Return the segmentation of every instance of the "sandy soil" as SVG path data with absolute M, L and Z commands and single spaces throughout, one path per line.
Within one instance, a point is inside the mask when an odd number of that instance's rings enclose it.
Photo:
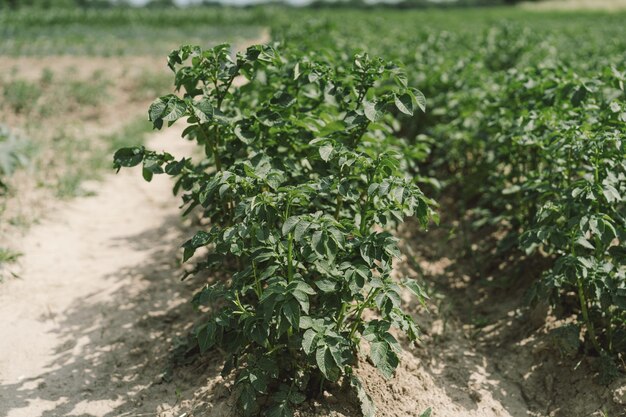
M 159 406 L 176 403 L 175 384 L 164 391 L 157 389 L 148 405 L 141 406 L 142 391 L 155 382 L 162 371 L 158 358 L 161 349 L 168 349 L 174 335 L 167 331 L 167 324 L 184 307 L 190 293 L 187 286 L 177 282 L 176 249 L 181 238 L 181 224 L 177 207 L 167 178 L 157 178 L 150 184 L 144 183 L 137 170 L 126 170 L 95 185 L 97 196 L 77 199 L 70 203 L 59 204 L 49 218 L 33 228 L 20 245 L 22 253 L 20 279 L 5 282 L 0 288 L 0 371 L 0 416 L 17 417 L 81 415 L 98 416 L 136 415 L 142 410 L 153 416 Z M 181 131 L 173 130 L 155 136 L 150 143 L 151 147 L 181 154 L 180 150 L 170 145 L 185 142 L 176 139 Z

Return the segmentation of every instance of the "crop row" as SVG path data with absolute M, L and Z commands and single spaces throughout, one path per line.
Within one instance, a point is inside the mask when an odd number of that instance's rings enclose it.
M 393 326 L 415 341 L 418 331 L 412 317 L 401 309 L 401 292 L 404 288 L 423 300 L 424 294 L 415 280 L 394 281 L 391 276 L 393 259 L 399 255 L 397 240 L 387 229 L 413 214 L 424 226 L 434 217 L 433 204 L 407 175 L 408 143 L 392 134 L 395 113 L 411 115 L 424 109 L 424 98 L 419 91 L 408 87 L 404 72 L 392 63 L 360 53 L 340 65 L 330 65 L 323 57 L 293 49 L 256 46 L 232 59 L 227 44 L 206 50 L 188 46 L 170 53 L 169 63 L 182 96 L 170 95 L 158 98 L 148 112 L 156 129 L 185 118 L 188 125 L 182 135 L 197 142 L 207 158 L 197 162 L 140 148 L 123 148 L 115 154 L 116 167 L 142 165 L 145 180 L 164 173 L 176 177 L 175 191 L 182 191 L 187 214 L 198 208 L 210 224 L 184 244 L 184 261 L 197 260 L 193 273 L 209 270 L 225 277 L 205 285 L 194 297 L 196 307 L 207 306 L 212 314 L 195 330 L 201 351 L 217 347 L 228 353 L 223 374 L 236 370 L 239 405 L 245 416 L 263 411 L 272 416 L 291 416 L 293 407 L 322 392 L 326 382 L 350 384 L 358 394 L 365 415 L 374 415 L 374 406 L 353 369 L 357 365 L 363 339 L 368 341 L 370 359 L 385 377 L 391 377 L 399 362 L 400 344 L 390 331 Z M 235 79 L 243 76 L 250 81 L 241 88 L 231 87 Z M 208 254 L 194 258 L 197 249 L 209 247 Z M 367 309 L 377 311 L 376 318 L 364 315 Z
M 402 311 L 400 291 L 409 290 L 422 300 L 426 296 L 416 281 L 395 281 L 391 276 L 393 258 L 399 254 L 392 230 L 408 216 L 415 216 L 424 226 L 437 219 L 433 195 L 455 201 L 442 207 L 447 218 L 470 218 L 487 262 L 521 263 L 528 257 L 541 260 L 533 270 L 522 269 L 535 283 L 529 287 L 529 300 L 567 308 L 577 320 L 563 329 L 575 351 L 602 357 L 610 378 L 618 369 L 616 359 L 626 352 L 626 154 L 623 140 L 626 129 L 626 108 L 623 28 L 612 20 L 583 39 L 567 37 L 558 32 L 536 32 L 515 23 L 489 24 L 484 31 L 431 32 L 402 16 L 395 16 L 396 26 L 372 15 L 327 14 L 303 21 L 304 11 L 274 17 L 275 46 L 255 46 L 233 58 L 225 44 L 209 49 L 187 46 L 171 53 L 168 60 L 181 95 L 161 96 L 148 111 L 156 129 L 186 119 L 185 137 L 198 143 L 207 158 L 197 161 L 139 148 L 122 148 L 115 156 L 116 167 L 142 165 L 145 180 L 162 173 L 176 177 L 175 192 L 182 192 L 186 213 L 201 212 L 205 226 L 184 245 L 184 260 L 196 262 L 195 272 L 212 270 L 214 278 L 193 298 L 196 306 L 209 314 L 195 332 L 202 352 L 215 346 L 228 353 L 224 374 L 235 373 L 240 409 L 247 415 L 287 416 L 304 400 L 319 394 L 326 384 L 344 383 L 354 387 L 365 415 L 374 415 L 374 406 L 353 369 L 365 354 L 386 378 L 392 376 L 399 359 L 400 346 L 391 329 L 396 327 L 414 341 L 418 332 L 411 316 Z M 247 78 L 247 85 L 233 87 L 236 77 Z M 362 50 L 384 57 L 374 59 Z
M 527 296 L 531 302 L 549 302 L 572 313 L 578 320 L 563 330 L 574 343 L 573 350 L 601 356 L 613 375 L 617 369 L 613 358 L 626 354 L 626 128 L 626 106 L 624 54 L 624 27 L 615 20 L 620 16 L 602 16 L 604 24 L 583 37 L 575 34 L 593 20 L 593 15 L 553 15 L 549 29 L 512 22 L 489 23 L 468 38 L 467 29 L 431 34 L 425 29 L 410 29 L 409 23 L 388 28 L 374 18 L 365 24 L 348 25 L 340 15 L 312 23 L 324 30 L 287 23 L 278 26 L 275 37 L 313 48 L 328 45 L 346 50 L 367 44 L 368 49 L 403 63 L 410 77 L 428 97 L 429 113 L 401 119 L 398 134 L 427 154 L 414 172 L 419 177 L 432 177 L 442 186 L 439 196 L 454 196 L 455 205 L 446 208 L 450 217 L 472 219 L 476 236 L 502 236 L 491 253 L 492 242 L 484 237 L 476 243 L 494 264 L 503 259 L 540 259 L 541 268 L 523 268 L 517 279 L 534 279 Z

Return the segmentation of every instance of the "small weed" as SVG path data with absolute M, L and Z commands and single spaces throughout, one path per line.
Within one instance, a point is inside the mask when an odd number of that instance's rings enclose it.
M 34 109 L 38 100 L 42 94 L 42 89 L 36 84 L 25 80 L 21 80 L 14 80 L 5 85 L 3 91 L 3 97 L 5 102 L 11 110 L 18 114 L 23 113 L 28 113 Z
M 18 276 L 9 270 L 8 270 L 7 266 L 14 263 L 18 261 L 22 254 L 7 248 L 0 247 L 0 284 L 8 277 L 12 277 L 14 278 Z
M 44 68 L 42 72 L 42 74 L 40 80 L 42 86 L 46 87 L 51 85 L 54 79 L 54 72 L 49 68 Z
M 22 254 L 6 248 L 1 248 L 0 246 L 0 265 L 7 263 L 13 263 L 17 261 L 22 255 Z

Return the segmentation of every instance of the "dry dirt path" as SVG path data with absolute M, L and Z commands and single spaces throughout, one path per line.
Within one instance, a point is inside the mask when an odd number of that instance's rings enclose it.
M 75 416 L 120 416 L 127 410 L 145 410 L 150 416 L 176 402 L 175 392 L 144 403 L 141 392 L 151 385 L 161 370 L 150 366 L 155 352 L 145 357 L 141 354 L 152 350 L 151 339 L 160 345 L 170 336 L 158 326 L 187 298 L 186 287 L 176 280 L 176 250 L 181 238 L 181 224 L 177 201 L 172 195 L 169 178 L 157 176 L 151 184 L 145 183 L 137 169 L 120 171 L 95 186 L 96 196 L 76 199 L 69 203 L 57 206 L 42 223 L 33 227 L 20 244 L 23 253 L 21 277 L 0 285 L 0 417 Z M 179 129 L 173 129 L 153 136 L 148 145 L 154 149 L 165 149 L 180 156 L 182 149 L 171 146 L 181 142 Z

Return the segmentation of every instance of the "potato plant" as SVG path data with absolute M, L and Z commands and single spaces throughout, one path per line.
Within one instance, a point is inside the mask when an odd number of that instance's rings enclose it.
M 626 192 L 626 149 L 623 141 L 626 119 L 623 75 L 613 67 L 595 79 L 584 81 L 555 69 L 543 70 L 546 85 L 538 82 L 524 93 L 523 101 L 545 100 L 547 90 L 554 107 L 523 118 L 503 143 L 511 150 L 510 173 L 503 177 L 507 183 L 503 189 L 506 199 L 516 201 L 515 210 L 509 210 L 521 227 L 520 246 L 530 254 L 539 248 L 555 257 L 554 265 L 544 274 L 540 287 L 550 298 L 558 300 L 564 292 L 572 290 L 577 294 L 581 319 L 590 348 L 599 354 L 626 352 L 626 247 L 626 208 L 623 197 Z M 527 76 L 515 74 L 517 83 L 528 83 Z M 519 100 L 518 93 L 507 93 L 509 100 Z
M 467 248 L 472 259 L 482 255 L 482 265 L 493 266 L 503 263 L 507 271 L 520 270 L 516 275 L 500 272 L 494 277 L 504 287 L 523 277 L 529 284 L 528 300 L 552 303 L 561 319 L 575 319 L 567 329 L 575 353 L 599 356 L 622 366 L 626 348 L 626 322 L 624 298 L 626 287 L 626 184 L 624 136 L 626 129 L 626 101 L 623 44 L 606 40 L 624 38 L 624 26 L 612 18 L 590 36 L 575 35 L 565 17 L 551 16 L 542 23 L 536 17 L 525 21 L 490 23 L 479 28 L 458 27 L 446 16 L 446 31 L 428 31 L 429 23 L 415 24 L 416 16 L 395 17 L 405 23 L 389 26 L 384 20 L 364 17 L 357 25 L 338 15 L 315 20 L 308 25 L 286 21 L 274 31 L 274 36 L 305 48 L 327 47 L 329 56 L 359 46 L 404 64 L 410 77 L 429 98 L 429 112 L 399 118 L 397 133 L 421 150 L 421 162 L 407 168 L 417 176 L 436 178 L 446 196 L 454 196 L 447 208 L 448 218 L 461 220 L 464 238 L 470 237 L 478 250 Z M 540 260 L 532 270 L 520 261 L 530 257 Z M 493 231 L 504 237 L 493 246 Z M 475 268 L 480 276 L 482 266 Z
M 195 273 L 204 270 L 224 272 L 228 278 L 203 286 L 192 299 L 195 306 L 209 305 L 210 313 L 195 330 L 201 352 L 217 347 L 227 354 L 223 374 L 235 373 L 239 407 L 244 415 L 290 416 L 297 405 L 320 394 L 326 385 L 340 383 L 354 387 L 365 416 L 374 416 L 374 406 L 355 371 L 364 353 L 385 377 L 392 378 L 402 349 L 391 329 L 399 329 L 412 342 L 419 334 L 412 317 L 402 310 L 400 294 L 405 288 L 423 301 L 425 294 L 414 279 L 392 279 L 392 261 L 399 256 L 397 240 L 390 231 L 408 216 L 414 216 L 425 226 L 435 217 L 433 201 L 426 197 L 406 171 L 408 144 L 394 135 L 397 114 L 411 115 L 425 104 L 422 93 L 407 86 L 406 74 L 394 64 L 359 53 L 352 59 L 282 47 L 254 46 L 232 57 L 229 45 L 219 45 L 209 50 L 186 45 L 168 55 L 168 64 L 175 74 L 175 86 L 180 93 L 158 98 L 149 109 L 149 118 L 157 129 L 184 119 L 187 125 L 182 136 L 200 145 L 206 158 L 198 161 L 140 148 L 121 148 L 114 156 L 116 168 L 142 165 L 144 178 L 149 181 L 155 173 L 176 177 L 175 192 L 181 192 L 186 214 L 198 209 L 209 223 L 183 244 L 183 261 L 196 260 Z M 248 80 L 242 87 L 233 87 L 238 76 Z M 193 254 L 203 247 L 209 252 L 199 258 Z

